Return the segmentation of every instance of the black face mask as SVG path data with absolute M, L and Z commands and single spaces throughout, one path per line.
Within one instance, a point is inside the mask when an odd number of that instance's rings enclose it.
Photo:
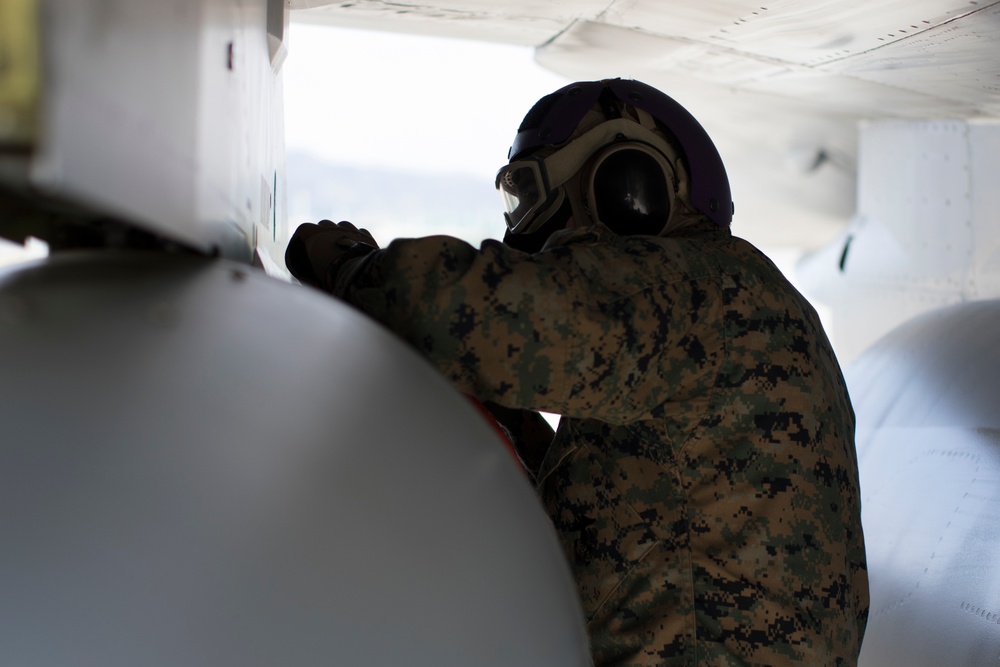
M 535 232 L 514 234 L 507 230 L 503 239 L 503 243 L 517 250 L 530 253 L 537 253 L 541 250 L 551 235 L 565 228 L 572 214 L 572 208 L 568 200 L 564 200 L 559 210 Z

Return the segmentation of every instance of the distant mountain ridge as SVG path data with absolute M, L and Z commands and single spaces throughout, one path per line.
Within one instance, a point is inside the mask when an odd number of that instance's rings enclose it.
M 348 220 L 371 231 L 377 240 L 384 244 L 393 238 L 443 234 L 456 236 L 477 245 L 483 238 L 500 238 L 504 229 L 501 201 L 492 182 L 466 174 L 429 174 L 336 164 L 305 153 L 291 152 L 286 157 L 289 224 L 294 226 L 307 221 L 315 222 L 321 219 Z

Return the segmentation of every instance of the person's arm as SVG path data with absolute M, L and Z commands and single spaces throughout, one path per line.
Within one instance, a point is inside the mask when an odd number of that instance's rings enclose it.
M 536 254 L 523 253 L 497 241 L 485 241 L 479 250 L 461 240 L 444 236 L 396 240 L 383 250 L 361 248 L 368 254 L 346 257 L 339 236 L 347 236 L 349 242 L 369 243 L 355 228 L 325 223 L 333 242 L 321 247 L 316 236 L 308 249 L 330 246 L 336 271 L 319 266 L 314 272 L 327 278 L 322 287 L 365 312 L 405 339 L 462 392 L 504 406 L 621 423 L 657 416 L 680 383 L 703 369 L 705 349 L 715 350 L 717 341 L 703 341 L 689 333 L 709 302 L 695 275 L 684 268 L 686 261 L 681 249 L 614 237 L 605 239 L 588 229 L 570 231 L 556 243 Z
M 645 332 L 635 331 L 627 313 L 616 312 L 610 297 L 602 293 L 601 269 L 617 260 L 606 248 L 588 243 L 560 246 L 534 254 L 522 253 L 496 241 L 486 241 L 479 250 L 455 238 L 442 236 L 396 240 L 384 249 L 346 263 L 330 289 L 407 340 L 461 391 L 509 408 L 522 408 L 621 423 L 640 418 L 649 404 L 641 401 L 647 397 L 659 404 L 662 383 L 651 389 L 641 385 L 656 381 L 655 375 L 639 368 L 645 356 L 654 357 L 658 341 L 645 340 Z

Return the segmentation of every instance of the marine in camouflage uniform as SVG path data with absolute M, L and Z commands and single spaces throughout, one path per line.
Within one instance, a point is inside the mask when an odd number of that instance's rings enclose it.
M 850 665 L 856 662 L 867 618 L 868 590 L 861 528 L 853 414 L 841 372 L 815 312 L 761 252 L 703 216 L 693 214 L 661 236 L 618 234 L 599 222 L 550 234 L 542 250 L 528 253 L 497 241 L 485 241 L 479 249 L 449 236 L 394 241 L 384 249 L 343 259 L 323 286 L 401 335 L 463 392 L 500 407 L 500 417 L 546 411 L 563 416 L 554 439 L 541 445 L 526 438 L 520 444 L 575 576 L 586 616 L 596 665 Z

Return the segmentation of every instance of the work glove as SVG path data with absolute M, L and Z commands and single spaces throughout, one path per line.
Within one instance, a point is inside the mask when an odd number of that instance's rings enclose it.
M 301 282 L 328 291 L 333 287 L 337 273 L 347 260 L 366 255 L 379 247 L 370 233 L 364 229 L 359 229 L 349 222 L 345 221 L 334 223 L 329 220 L 322 220 L 318 224 L 304 223 L 297 228 L 289 241 L 285 255 L 285 264 L 291 274 Z

